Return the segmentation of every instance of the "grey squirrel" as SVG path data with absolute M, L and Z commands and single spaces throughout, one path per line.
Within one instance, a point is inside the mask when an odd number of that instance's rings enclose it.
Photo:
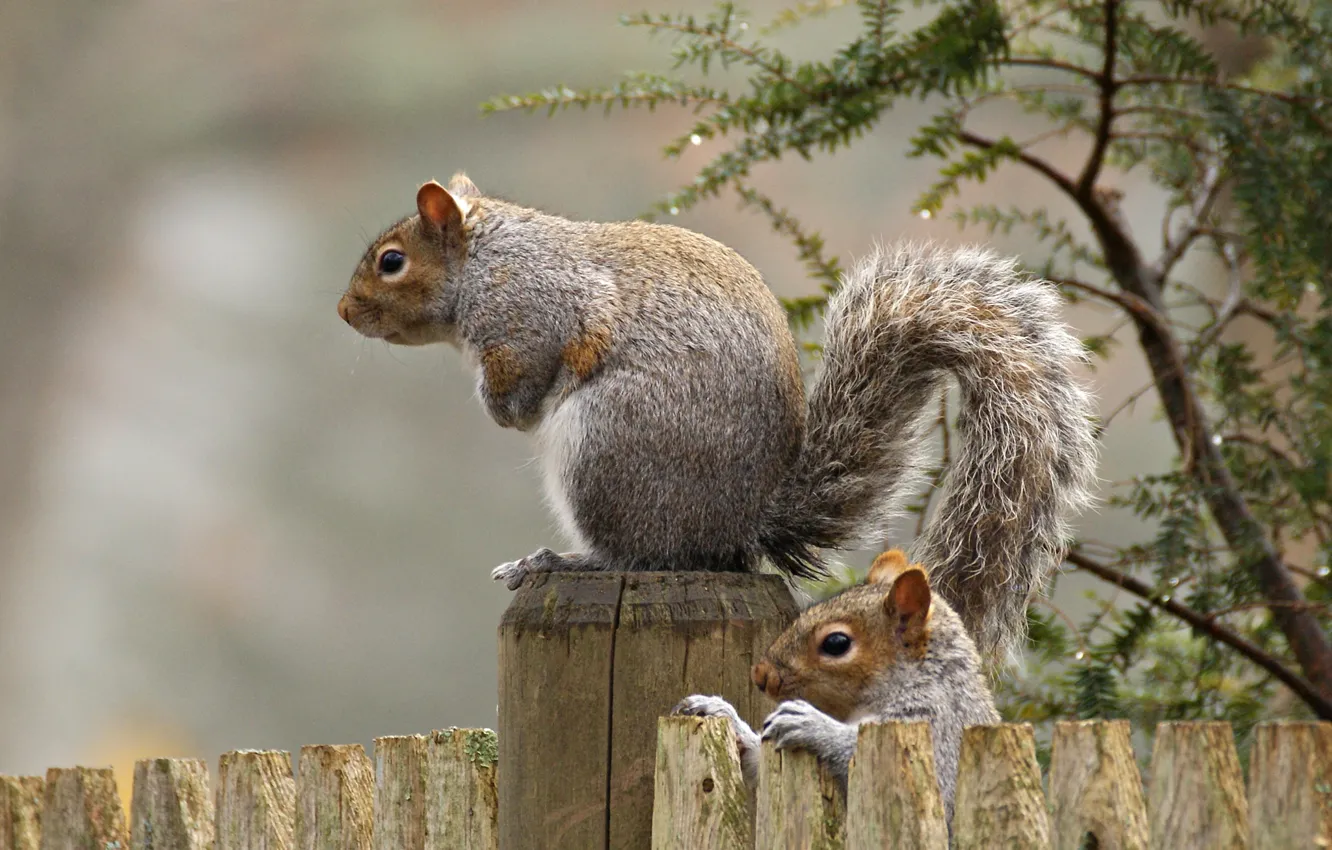
M 770 739 L 778 747 L 810 750 L 845 787 L 861 721 L 928 721 L 932 737 L 936 775 L 947 821 L 951 824 L 962 732 L 965 727 L 1000 722 L 977 650 L 957 612 L 932 593 L 925 568 L 909 562 L 901 550 L 890 550 L 877 557 L 865 581 L 807 609 L 777 638 L 751 673 L 755 685 L 778 703 L 757 734 L 723 698 L 698 694 L 683 699 L 672 713 L 728 718 L 736 737 L 746 781 L 751 787 L 757 782 L 761 740 Z
M 1067 512 L 1085 503 L 1095 461 L 1089 397 L 1071 372 L 1085 355 L 1059 319 L 1059 298 L 1052 286 L 1018 273 L 1015 262 L 978 249 L 947 250 L 907 244 L 875 251 L 851 270 L 828 305 L 822 366 L 806 400 L 795 344 L 780 304 L 754 268 L 732 249 L 679 227 L 641 222 L 576 222 L 484 195 L 461 173 L 447 185 L 427 181 L 416 193 L 417 212 L 395 223 L 369 245 L 337 307 L 341 317 L 363 335 L 398 344 L 452 343 L 478 364 L 478 395 L 497 424 L 536 434 L 548 500 L 578 552 L 562 555 L 544 548 L 491 573 L 514 589 L 529 572 L 548 570 L 753 570 L 765 558 L 790 577 L 825 575 L 820 549 L 852 548 L 882 539 L 886 523 L 920 479 L 925 444 L 950 374 L 961 388 L 958 449 L 934 515 L 914 554 L 930 566 L 933 586 L 956 610 L 983 653 L 1001 652 L 1022 635 L 1027 601 L 1059 559 Z

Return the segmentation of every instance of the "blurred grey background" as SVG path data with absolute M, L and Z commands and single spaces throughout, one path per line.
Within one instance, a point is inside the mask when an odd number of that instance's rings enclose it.
M 215 759 L 222 750 L 356 741 L 453 725 L 495 724 L 495 626 L 510 594 L 487 578 L 490 567 L 554 541 L 525 437 L 494 427 L 472 397 L 471 378 L 449 348 L 395 349 L 359 338 L 336 317 L 335 302 L 369 236 L 410 209 L 418 182 L 465 169 L 484 190 L 576 218 L 630 218 L 685 180 L 717 149 L 705 144 L 677 162 L 662 161 L 659 147 L 687 125 L 685 112 L 479 117 L 482 99 L 551 85 L 611 83 L 622 70 L 668 70 L 668 42 L 616 24 L 639 0 L 556 3 L 534 0 L 349 2 L 7 0 L 0 7 L 0 670 L 0 773 L 37 773 L 52 765 L 113 763 L 124 774 L 136 758 L 177 754 Z M 826 235 L 833 251 L 849 259 L 877 240 L 911 236 L 953 241 L 986 238 L 909 214 L 911 200 L 934 179 L 934 164 L 904 158 L 908 136 L 927 108 L 907 103 L 875 135 L 833 159 L 782 163 L 757 174 L 758 184 Z M 789 246 L 727 198 L 678 221 L 735 246 L 785 295 L 810 289 Z M 1102 473 L 1108 481 L 1162 464 L 1169 450 L 1148 397 L 1110 431 Z M 854 9 L 779 37 L 797 55 L 822 55 L 856 29 Z M 964 199 L 1058 203 L 1029 174 L 1009 168 Z M 1145 380 L 1129 338 L 1124 358 L 1091 376 L 1106 411 Z M 1126 215 L 1145 237 L 1159 229 L 1159 195 L 1127 182 Z M 1081 522 L 1090 536 L 1122 540 L 1136 530 L 1105 511 Z M 1114 317 L 1091 307 L 1068 313 L 1085 332 L 1105 330 Z M 1054 139 L 1043 151 L 1056 162 L 1075 163 L 1082 150 Z M 992 112 L 989 130 L 1025 132 L 1021 116 Z M 707 10 L 706 3 L 667 0 L 647 8 Z M 995 243 L 1014 253 L 1035 249 L 1018 236 Z M 761 21 L 781 5 L 750 4 Z

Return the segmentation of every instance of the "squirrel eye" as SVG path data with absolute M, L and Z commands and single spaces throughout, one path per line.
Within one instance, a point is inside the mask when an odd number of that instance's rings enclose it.
M 401 252 L 394 250 L 385 251 L 379 258 L 378 263 L 378 269 L 381 274 L 388 275 L 395 274 L 402 270 L 406 262 L 405 255 Z
M 839 657 L 845 655 L 850 649 L 852 645 L 852 638 L 844 632 L 833 632 L 825 637 L 820 646 L 820 652 L 825 655 L 833 657 Z

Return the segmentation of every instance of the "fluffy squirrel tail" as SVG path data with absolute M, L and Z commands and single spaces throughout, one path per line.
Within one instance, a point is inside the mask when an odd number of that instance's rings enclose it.
M 828 305 L 822 370 L 811 390 L 806 440 L 796 472 L 774 497 L 760 548 L 785 572 L 805 576 L 822 570 L 817 549 L 880 544 L 888 523 L 921 481 L 929 432 L 937 420 L 950 373 L 961 390 L 953 459 L 932 517 L 914 547 L 913 558 L 928 567 L 934 588 L 958 612 L 981 652 L 992 657 L 1006 653 L 1026 634 L 1026 604 L 1061 560 L 1068 515 L 1090 504 L 1096 461 L 1091 398 L 1071 370 L 1086 359 L 1081 345 L 1060 320 L 1060 300 L 1053 286 L 1020 273 L 1014 261 L 975 248 L 945 249 L 908 244 L 877 250 L 854 267 Z

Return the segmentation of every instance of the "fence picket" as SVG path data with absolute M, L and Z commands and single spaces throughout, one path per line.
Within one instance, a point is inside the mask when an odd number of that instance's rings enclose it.
M 1174 850 L 1240 850 L 1247 847 L 1249 830 L 1247 808 L 1240 768 L 1230 724 L 1222 722 L 1167 722 L 1158 725 L 1154 742 L 1148 803 L 1152 847 Z
M 929 724 L 925 722 L 864 723 L 860 726 L 856 751 L 851 763 L 846 810 L 846 847 L 850 850 L 889 847 L 910 847 L 925 850 L 945 850 L 948 845 L 948 832 L 938 786 Z
M 40 850 L 41 824 L 45 779 L 39 776 L 0 776 L 0 850 Z
M 779 751 L 769 742 L 764 742 L 762 751 L 755 820 L 755 847 L 794 850 L 841 850 L 845 847 L 844 794 L 832 777 L 822 769 L 814 756 L 806 752 L 791 750 Z
M 1102 850 L 1147 850 L 1148 824 L 1141 778 L 1132 748 L 1130 727 L 1126 720 L 1060 722 L 1056 724 L 1052 739 L 1049 792 L 1054 850 L 1076 850 L 1092 844 Z
M 1039 764 L 1036 759 L 1034 733 L 1030 724 L 996 724 L 968 727 L 963 733 L 959 762 L 952 828 L 956 850 L 982 850 L 1000 846 L 1014 850 L 1047 850 L 1051 845 Z
M 220 757 L 216 809 L 216 850 L 291 850 L 294 846 L 295 790 L 290 754 L 284 751 L 266 751 L 243 750 L 225 753 Z
M 1275 850 L 1292 847 L 1332 847 L 1332 723 L 1263 723 L 1256 727 L 1249 762 L 1249 797 L 1252 849 L 1257 850 Z
M 300 751 L 297 782 L 296 843 L 298 850 L 370 850 L 373 824 L 374 769 L 361 744 L 304 746 Z
M 67 769 L 53 768 L 47 771 L 44 791 L 42 831 L 39 847 L 43 850 L 84 850 L 88 848 L 122 848 L 128 845 L 124 812 L 111 768 L 76 767 Z
M 130 825 L 131 847 L 135 850 L 212 850 L 215 836 L 214 806 L 209 786 L 208 768 L 204 760 L 157 758 L 136 761 L 133 785 Z
M 492 729 L 452 729 L 432 732 L 426 743 L 426 823 L 427 831 L 426 850 L 498 850 L 498 803 L 496 782 L 497 738 Z
M 736 743 L 728 721 L 721 718 L 661 717 L 658 722 L 652 837 L 652 850 L 700 850 L 704 848 L 753 848 L 753 827 L 748 792 L 744 785 Z

